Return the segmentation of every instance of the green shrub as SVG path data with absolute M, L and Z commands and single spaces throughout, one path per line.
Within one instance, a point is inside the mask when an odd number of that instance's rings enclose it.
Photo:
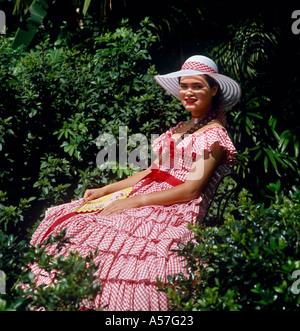
M 20 240 L 20 238 L 13 235 L 12 234 L 8 235 L 4 233 L 0 230 L 0 270 L 4 272 L 6 276 L 6 280 L 5 284 L 6 290 L 7 295 L 0 294 L 0 302 L 6 302 L 10 308 L 15 309 L 21 304 L 22 304 L 23 300 L 17 300 L 16 295 L 14 289 L 20 277 L 23 268 L 26 262 L 28 262 L 27 257 L 27 245 L 25 240 Z
M 208 228 L 196 225 L 193 229 L 197 243 L 191 241 L 185 246 L 181 245 L 177 255 L 186 257 L 186 267 L 189 272 L 189 277 L 185 277 L 181 274 L 169 278 L 171 284 L 163 289 L 168 293 L 174 310 L 261 310 L 286 311 L 300 310 L 300 296 L 293 293 L 291 287 L 295 281 L 292 277 L 293 272 L 300 269 L 299 247 L 300 237 L 299 197 L 295 197 L 292 200 L 285 198 L 267 208 L 262 204 L 254 204 L 244 191 L 239 197 L 238 207 L 231 207 L 226 217 L 225 224 L 219 228 L 215 227 Z
M 76 311 L 80 309 L 86 309 L 82 306 L 83 300 L 88 300 L 89 304 L 88 309 L 96 310 L 93 304 L 93 300 L 101 289 L 98 281 L 94 274 L 98 267 L 94 262 L 97 251 L 84 258 L 77 253 L 71 251 L 66 258 L 59 254 L 62 248 L 71 243 L 71 238 L 65 238 L 65 232 L 61 230 L 61 233 L 54 237 L 50 236 L 45 242 L 37 247 L 28 247 L 25 241 L 20 241 L 12 235 L 8 236 L 0 232 L 0 270 L 5 270 L 7 281 L 7 294 L 0 294 L 0 311 L 13 310 L 29 310 L 44 309 L 48 311 Z M 37 286 L 34 280 L 35 277 L 31 271 L 25 267 L 30 263 L 37 263 L 38 266 L 51 275 L 52 281 L 48 286 L 44 285 Z M 46 253 L 49 247 L 55 245 L 57 248 L 58 255 Z M 22 283 L 26 287 L 21 287 Z M 54 270 L 60 270 L 56 273 Z
M 294 186 L 299 186 L 299 128 L 296 120 L 298 105 L 298 99 L 292 97 L 299 94 L 299 78 L 297 74 L 289 73 L 289 79 L 293 84 L 285 86 L 279 95 L 275 90 L 278 73 L 276 69 L 279 62 L 284 61 L 280 50 L 287 48 L 282 38 L 287 38 L 279 26 L 265 24 L 266 21 L 257 16 L 248 18 L 228 27 L 228 36 L 224 37 L 220 43 L 216 43 L 214 48 L 210 50 L 212 56 L 216 61 L 222 73 L 234 78 L 242 85 L 242 97 L 238 105 L 229 111 L 229 124 L 235 145 L 240 152 L 237 170 L 245 179 L 245 187 L 250 190 L 260 200 L 265 199 L 267 185 L 273 182 L 275 177 L 282 181 L 281 190 L 287 195 L 294 190 Z M 297 51 L 293 49 L 292 53 L 297 57 Z
M 114 180 L 128 175 L 134 171 L 130 167 L 113 172 L 108 169 L 99 171 L 96 164 L 96 158 L 99 148 L 96 143 L 98 137 L 104 133 L 113 134 L 117 139 L 120 125 L 128 127 L 128 136 L 134 133 L 143 133 L 149 140 L 152 133 L 158 134 L 178 122 L 179 118 L 184 116 L 180 103 L 170 98 L 156 83 L 152 77 L 156 74 L 149 51 L 156 40 L 154 26 L 146 18 L 134 32 L 125 19 L 115 32 L 108 32 L 94 40 L 94 46 L 89 53 L 80 51 L 75 47 L 70 49 L 61 42 L 54 47 L 48 47 L 48 39 L 25 54 L 12 49 L 8 39 L 0 39 L 0 162 L 1 166 L 0 185 L 5 199 L 0 201 L 0 224 L 6 225 L 13 219 L 15 224 L 19 219 L 25 219 L 28 225 L 34 223 L 47 207 L 82 196 L 87 187 L 100 186 Z M 26 208 L 20 209 L 27 200 Z

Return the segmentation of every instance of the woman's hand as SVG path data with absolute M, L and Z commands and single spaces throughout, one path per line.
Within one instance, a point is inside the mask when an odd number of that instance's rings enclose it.
M 121 200 L 117 200 L 111 203 L 106 207 L 102 210 L 101 215 L 105 216 L 109 216 L 109 215 L 121 213 L 124 209 L 128 209 L 135 208 L 139 207 L 140 205 L 138 201 L 139 200 L 138 197 L 134 197 L 130 198 L 126 198 Z
M 97 189 L 90 189 L 86 190 L 86 191 L 83 197 L 83 201 L 84 203 L 88 201 L 90 201 L 101 197 L 105 195 L 106 195 L 104 188 L 99 188 Z

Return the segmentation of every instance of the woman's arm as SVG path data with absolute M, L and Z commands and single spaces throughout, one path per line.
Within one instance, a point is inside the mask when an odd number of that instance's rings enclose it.
M 115 192 L 135 185 L 136 183 L 144 177 L 151 172 L 150 168 L 147 169 L 142 171 L 136 174 L 125 179 L 105 186 L 101 188 L 95 189 L 90 189 L 86 190 L 86 191 L 83 198 L 84 202 L 92 200 Z
M 121 212 L 125 209 L 135 208 L 150 205 L 169 205 L 171 204 L 189 201 L 199 196 L 205 185 L 211 176 L 224 155 L 224 149 L 218 145 L 215 145 L 213 150 L 205 160 L 199 158 L 194 164 L 185 183 L 179 185 L 166 190 L 137 196 L 113 202 L 102 211 L 102 215 L 109 215 Z

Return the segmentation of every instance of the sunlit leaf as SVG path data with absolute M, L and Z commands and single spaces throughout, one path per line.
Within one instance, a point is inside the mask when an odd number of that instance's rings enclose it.
M 91 2 L 91 0 L 85 0 L 83 8 L 83 15 L 86 15 L 87 12 Z

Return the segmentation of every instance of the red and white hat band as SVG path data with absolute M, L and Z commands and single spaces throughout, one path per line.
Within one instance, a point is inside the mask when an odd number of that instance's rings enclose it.
M 201 71 L 202 72 L 213 73 L 217 74 L 218 72 L 211 67 L 205 64 L 197 62 L 191 61 L 183 64 L 181 70 L 188 70 L 188 69 Z

